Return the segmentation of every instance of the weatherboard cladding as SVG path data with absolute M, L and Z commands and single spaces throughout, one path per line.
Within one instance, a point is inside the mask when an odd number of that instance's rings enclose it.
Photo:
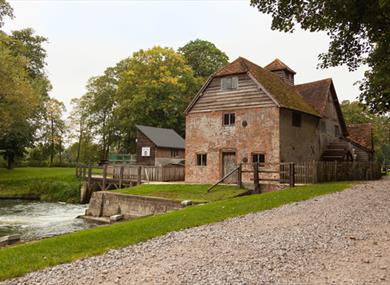
M 173 148 L 180 149 L 184 149 L 185 147 L 185 142 L 183 138 L 179 135 L 172 129 L 158 128 L 146 126 L 138 125 L 136 125 L 137 129 L 140 131 L 147 137 L 158 147 Z
M 214 77 L 208 86 L 204 91 L 203 94 L 192 108 L 191 112 L 201 112 L 225 110 L 259 107 L 268 107 L 275 106 L 275 104 L 255 82 L 246 74 L 240 74 L 238 77 L 238 89 L 232 90 L 221 90 L 221 77 Z
M 277 105 L 280 107 L 300 111 L 307 114 L 319 117 L 321 115 L 308 103 L 304 99 L 293 86 L 291 86 L 278 76 L 274 74 L 270 71 L 259 66 L 241 57 L 216 72 L 206 83 L 198 94 L 187 108 L 186 113 L 196 111 L 206 110 L 205 103 L 207 100 L 201 100 L 204 95 L 211 96 L 206 92 L 213 92 L 222 98 L 225 94 L 231 96 L 226 99 L 230 104 L 224 106 L 222 101 L 213 101 L 217 98 L 209 98 L 214 105 L 210 106 L 207 110 L 211 110 L 231 108 L 243 107 L 249 103 L 255 106 L 272 106 Z M 242 86 L 246 88 L 252 88 L 250 92 L 255 92 L 253 88 L 255 85 L 257 89 L 257 94 L 251 93 L 246 97 L 246 91 L 239 93 L 241 89 L 229 91 L 231 94 L 224 93 L 221 97 L 221 92 L 217 90 L 221 83 L 218 78 L 230 75 L 239 75 L 243 84 Z M 237 94 L 239 95 L 237 99 L 238 103 L 233 106 L 231 101 Z M 253 84 L 247 79 L 245 79 L 245 76 L 252 78 Z M 196 110 L 196 105 L 202 101 L 200 108 Z M 270 104 L 271 99 L 275 104 Z M 264 97 L 267 95 L 269 100 Z M 252 105 L 247 107 L 254 107 Z

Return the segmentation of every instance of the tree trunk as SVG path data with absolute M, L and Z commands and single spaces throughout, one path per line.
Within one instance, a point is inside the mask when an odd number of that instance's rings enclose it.
M 50 161 L 50 165 L 51 167 L 53 163 L 54 153 L 54 121 L 55 120 L 51 119 L 51 146 Z
M 60 138 L 59 145 L 59 163 L 61 167 L 62 164 L 62 138 Z
M 77 151 L 76 159 L 76 163 L 78 164 L 80 159 L 81 146 L 82 138 L 82 128 L 80 123 L 80 128 L 79 137 Z

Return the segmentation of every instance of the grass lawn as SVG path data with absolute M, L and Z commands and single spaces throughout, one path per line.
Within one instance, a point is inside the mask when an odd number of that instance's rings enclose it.
M 289 203 L 306 200 L 324 194 L 340 191 L 350 186 L 347 182 L 320 184 L 291 188 L 284 190 L 257 195 L 244 196 L 200 205 L 191 206 L 180 210 L 133 220 L 112 225 L 103 226 L 37 241 L 0 249 L 0 280 L 18 276 L 50 266 L 73 261 L 79 258 L 101 254 L 110 249 L 123 247 L 141 242 L 170 232 L 221 221 L 228 218 L 271 209 Z
M 80 186 L 80 182 L 75 176 L 75 172 L 74 168 L 69 168 L 28 167 L 24 168 L 16 168 L 12 170 L 0 169 L 0 198 L 27 198 L 40 199 L 44 201 L 60 201 L 78 203 L 80 198 L 79 190 Z
M 210 185 L 204 185 L 172 184 L 143 184 L 135 187 L 116 190 L 114 192 L 137 195 L 148 196 L 160 197 L 169 199 L 182 201 L 183 200 L 191 200 L 195 202 L 209 202 L 221 200 L 230 198 L 235 197 L 248 191 L 237 186 L 223 185 L 219 185 L 212 189 L 211 192 L 206 192 Z

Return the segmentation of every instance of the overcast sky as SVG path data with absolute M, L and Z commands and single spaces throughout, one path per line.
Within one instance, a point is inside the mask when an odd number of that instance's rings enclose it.
M 51 96 L 64 101 L 68 109 L 71 98 L 83 96 L 85 89 L 85 84 L 90 77 L 101 74 L 107 67 L 115 65 L 118 61 L 129 56 L 140 48 L 146 49 L 158 45 L 177 49 L 190 41 L 198 38 L 210 41 L 227 54 L 231 62 L 240 55 L 262 66 L 268 64 L 275 58 L 279 58 L 296 72 L 296 84 L 332 77 L 340 101 L 347 99 L 352 100 L 356 98 L 359 92 L 354 83 L 363 77 L 364 67 L 355 72 L 349 72 L 346 67 L 334 68 L 323 70 L 317 69 L 318 54 L 327 50 L 329 41 L 325 33 L 311 33 L 298 30 L 292 34 L 271 31 L 271 18 L 259 12 L 249 5 L 249 1 L 188 1 L 184 2 L 174 1 L 54 1 L 19 1 L 9 1 L 14 9 L 15 19 L 6 21 L 4 28 L 6 32 L 31 26 L 38 34 L 49 38 L 49 43 L 45 46 L 48 54 L 47 69 L 53 88 Z

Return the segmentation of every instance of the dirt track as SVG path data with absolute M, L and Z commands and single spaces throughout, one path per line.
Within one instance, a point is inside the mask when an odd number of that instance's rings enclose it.
M 390 284 L 390 179 L 357 185 L 342 192 L 324 196 L 308 201 L 288 205 L 268 211 L 228 220 L 223 222 L 169 234 L 138 245 L 115 251 L 99 256 L 29 274 L 24 277 L 5 282 L 5 284 L 200 284 L 367 284 Z

